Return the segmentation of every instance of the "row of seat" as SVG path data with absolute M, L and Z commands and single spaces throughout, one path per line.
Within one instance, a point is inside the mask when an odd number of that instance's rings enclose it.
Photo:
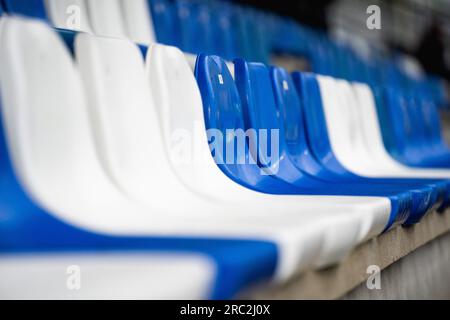
M 16 18 L 3 18 L 1 30 L 1 80 L 3 136 L 2 153 L 2 199 L 2 253 L 69 251 L 137 251 L 154 253 L 158 251 L 202 253 L 214 261 L 214 271 L 199 270 L 190 277 L 177 270 L 178 276 L 195 278 L 197 283 L 207 283 L 204 277 L 214 278 L 215 287 L 205 286 L 214 297 L 228 297 L 249 283 L 269 277 L 275 272 L 281 280 L 300 268 L 328 265 L 341 259 L 354 245 L 398 223 L 413 222 L 436 207 L 446 208 L 448 184 L 446 180 L 418 180 L 417 177 L 447 178 L 450 171 L 412 170 L 392 161 L 390 166 L 380 166 L 373 154 L 380 150 L 361 150 L 375 145 L 372 140 L 364 145 L 341 135 L 352 133 L 340 117 L 352 116 L 342 112 L 346 104 L 329 96 L 341 94 L 356 109 L 367 106 L 364 115 L 375 112 L 367 87 L 341 82 L 328 78 L 296 73 L 293 81 L 284 70 L 238 60 L 234 64 L 234 80 L 224 61 L 217 57 L 202 55 L 198 57 L 195 69 L 198 86 L 184 55 L 178 49 L 155 44 L 145 53 L 145 67 L 141 49 L 127 41 L 96 37 L 86 34 L 75 35 L 72 46 L 77 64 L 72 63 L 71 54 L 61 39 L 42 23 Z M 244 161 L 220 162 L 219 168 L 236 183 L 226 179 L 213 161 L 178 163 L 171 157 L 174 129 L 191 130 L 195 123 L 205 123 L 202 152 L 209 153 L 205 128 L 232 129 L 243 128 L 276 129 L 280 131 L 280 162 L 264 167 Z M 417 179 L 381 180 L 374 177 L 413 177 Z M 215 159 L 226 158 L 225 149 L 216 151 Z M 324 137 L 314 137 L 315 132 L 325 134 L 331 141 L 327 147 Z M 260 170 L 270 170 L 274 164 L 278 169 L 262 176 Z M 163 269 L 148 277 L 161 277 L 167 270 Z M 246 151 L 243 155 L 246 159 L 260 156 Z M 302 122 L 302 113 L 315 120 Z M 270 196 L 262 193 L 288 194 L 292 196 Z M 305 132 L 308 123 L 318 127 Z M 351 171 L 371 178 L 356 177 Z M 328 153 L 328 157 L 321 157 L 320 150 Z M 161 295 L 159 286 L 153 295 Z
M 198 54 L 215 54 L 230 60 L 239 57 L 252 61 L 267 63 L 273 53 L 286 53 L 306 58 L 309 63 L 310 71 L 352 81 L 365 82 L 372 86 L 387 84 L 409 90 L 427 92 L 439 106 L 449 106 L 442 80 L 435 76 L 422 74 L 420 70 L 404 62 L 403 56 L 387 54 L 360 37 L 353 35 L 342 34 L 332 39 L 322 31 L 307 27 L 289 18 L 224 1 L 184 0 L 154 0 L 150 2 L 152 10 L 153 24 L 157 40 L 162 43 L 176 46 L 187 52 Z
M 87 0 L 64 0 L 60 1 L 50 0 L 2 0 L 2 4 L 4 11 L 10 14 L 17 14 L 40 19 L 50 22 L 57 28 L 80 31 L 97 34 L 105 36 L 121 38 L 128 38 L 136 42 L 146 44 L 154 42 L 155 38 L 151 16 L 147 1 L 143 0 L 133 0 L 129 1 L 119 0 L 114 0 L 110 1 L 106 0 L 95 1 Z
M 367 83 L 373 87 L 388 84 L 410 92 L 420 91 L 429 96 L 438 107 L 449 107 L 448 98 L 441 79 L 432 75 L 421 74 L 416 71 L 409 71 L 402 58 L 387 54 L 359 37 L 345 35 L 333 40 L 321 31 L 314 30 L 298 23 L 292 19 L 226 1 L 214 0 L 98 0 L 1 0 L 7 12 L 40 18 L 49 21 L 58 28 L 90 32 L 99 35 L 126 38 L 142 44 L 157 42 L 176 46 L 185 52 L 196 54 L 215 54 L 229 60 L 239 57 L 252 61 L 268 63 L 272 53 L 286 53 L 302 56 L 308 60 L 311 71 L 322 74 L 354 81 Z
M 3 17 L 0 23 L 0 92 L 2 100 L 1 119 L 0 205 L 2 217 L 0 225 L 0 285 L 3 296 L 55 296 L 112 297 L 119 289 L 123 297 L 200 297 L 229 298 L 248 285 L 268 279 L 285 280 L 298 271 L 313 267 L 322 267 L 338 262 L 357 244 L 397 225 L 417 223 L 425 214 L 449 207 L 449 170 L 434 103 L 422 103 L 423 95 L 407 101 L 397 90 L 384 89 L 374 92 L 368 85 L 307 73 L 287 73 L 284 69 L 238 59 L 231 64 L 217 56 L 202 54 L 197 57 L 193 68 L 180 50 L 165 45 L 138 46 L 129 41 L 53 29 L 41 22 L 17 17 Z M 81 264 L 87 287 L 79 291 L 67 291 L 53 272 L 69 261 L 73 264 Z M 255 148 L 239 137 L 239 132 L 246 134 L 266 143 Z M 384 147 L 383 137 L 389 138 L 397 153 Z M 381 117 L 390 123 L 391 132 L 379 127 Z M 427 165 L 417 160 L 423 154 L 427 155 Z M 24 261 L 33 272 L 24 272 Z M 134 285 L 120 285 L 124 278 Z M 411 125 L 424 129 L 412 132 Z M 419 110 L 428 117 L 418 117 Z M 412 160 L 416 167 L 407 166 Z M 241 142 L 243 149 L 235 150 Z

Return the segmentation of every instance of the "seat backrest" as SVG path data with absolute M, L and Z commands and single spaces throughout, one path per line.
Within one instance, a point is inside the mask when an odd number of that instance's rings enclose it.
M 277 67 L 271 67 L 271 79 L 279 118 L 284 131 L 284 137 L 286 144 L 286 151 L 290 159 L 297 168 L 314 176 L 318 176 L 323 169 L 312 153 L 308 139 L 303 108 L 293 80 L 289 73 L 285 69 Z
M 399 154 L 404 154 L 407 147 L 407 141 L 411 138 L 413 127 L 408 114 L 406 110 L 407 106 L 407 102 L 406 98 L 401 93 L 394 89 L 386 89 L 385 94 L 385 98 L 386 108 L 388 112 L 388 117 L 389 117 L 393 127 L 394 139 L 394 146 Z
M 86 2 L 91 23 L 94 34 L 107 37 L 123 38 L 127 38 L 127 34 L 126 25 L 123 17 L 121 4 L 120 0 L 85 0 Z
M 249 38 L 252 43 L 252 50 L 251 48 L 252 55 L 249 59 L 252 61 L 264 63 L 269 63 L 270 53 L 271 55 L 270 41 L 268 27 L 266 24 L 266 19 L 265 15 L 254 9 L 250 8 L 246 13 L 247 17 L 247 27 L 250 31 L 250 35 Z
M 244 174 L 241 164 L 252 163 L 257 163 L 249 155 L 247 143 L 240 145 L 236 144 L 236 140 L 232 135 L 235 129 L 245 133 L 245 125 L 241 100 L 233 79 L 229 71 L 225 62 L 220 58 L 216 56 L 208 56 L 200 55 L 197 60 L 195 73 L 202 97 L 206 127 L 210 134 L 215 132 L 223 137 L 223 145 L 212 150 L 215 161 L 219 166 L 230 178 L 234 179 L 236 175 Z M 241 152 L 235 152 L 236 147 Z M 230 138 L 226 137 L 229 133 Z M 231 175 L 228 170 L 232 171 Z
M 404 92 L 402 93 L 397 90 L 393 89 L 388 91 L 388 106 L 397 137 L 397 149 L 404 155 L 409 151 L 419 150 L 425 147 L 426 141 L 427 129 L 423 119 L 424 115 L 422 112 L 420 104 L 420 99 L 413 94 Z
M 423 124 L 427 139 L 429 143 L 435 146 L 445 146 L 444 139 L 442 135 L 442 127 L 440 118 L 439 114 L 439 110 L 435 102 L 431 99 L 426 96 L 425 97 L 419 98 L 417 103 L 419 104 L 421 114 L 423 118 Z
M 345 168 L 345 160 L 351 159 L 354 152 L 354 145 L 357 144 L 358 138 L 356 119 L 355 118 L 348 103 L 345 93 L 340 91 L 333 78 L 321 76 L 318 76 L 317 79 L 319 84 L 322 102 L 322 106 L 325 118 L 325 123 L 334 155 Z
M 204 53 L 205 54 L 212 54 L 212 43 L 209 42 L 214 38 L 209 35 L 211 29 L 209 25 L 211 17 L 207 6 L 200 1 L 196 0 L 192 1 L 188 0 L 175 0 L 175 2 L 180 34 L 180 47 L 183 51 L 196 54 Z
M 271 77 L 274 90 L 274 95 L 278 114 L 284 129 L 284 137 L 291 156 L 301 155 L 307 147 L 306 135 L 304 125 L 304 119 L 300 105 L 300 101 L 293 82 L 287 71 L 281 68 L 275 67 L 271 69 Z
M 157 41 L 160 43 L 168 45 L 180 46 L 180 33 L 175 5 L 172 1 L 166 0 L 148 0 L 150 5 L 152 16 L 153 25 Z
M 279 118 L 272 87 L 269 70 L 263 63 L 248 63 L 241 59 L 235 60 L 235 82 L 241 98 L 245 130 L 254 130 L 256 135 L 258 144 L 257 153 L 250 148 L 253 158 L 257 160 L 259 165 L 267 170 L 267 173 L 274 173 L 278 171 L 281 159 L 286 151 L 284 129 Z
M 44 0 L 3 0 L 3 9 L 8 13 L 13 14 L 17 14 L 29 17 L 37 18 L 47 20 L 48 18 L 43 1 Z
M 397 152 L 396 147 L 395 137 L 393 123 L 391 118 L 387 101 L 386 97 L 385 88 L 380 86 L 372 87 L 373 91 L 374 97 L 377 115 L 379 120 L 380 130 L 382 135 L 382 139 L 385 147 L 388 152 L 395 157 Z
M 247 29 L 245 12 L 243 8 L 239 6 L 234 6 L 232 9 L 231 20 L 233 36 L 235 40 L 236 48 L 236 56 L 241 58 L 248 59 L 250 58 L 252 54 L 251 49 L 249 37 L 249 30 Z
M 313 156 L 329 169 L 340 174 L 344 174 L 346 170 L 336 159 L 333 153 L 326 123 L 325 114 L 323 108 L 323 97 L 315 74 L 308 73 L 293 72 L 293 78 L 294 84 L 300 98 L 301 103 L 300 105 L 305 117 L 305 122 L 306 135 L 309 142 L 310 151 L 312 152 Z
M 408 112 L 412 121 L 413 125 L 415 129 L 414 131 L 413 140 L 409 143 L 411 143 L 411 147 L 416 148 L 417 151 L 421 149 L 425 150 L 429 147 L 429 143 L 427 135 L 427 129 L 423 119 L 424 115 L 422 111 L 421 100 L 422 98 L 420 93 L 415 92 L 411 94 L 408 105 Z
M 380 132 L 380 130 L 375 127 L 378 122 L 374 124 L 372 121 L 366 121 L 365 113 L 372 114 L 374 111 L 377 122 L 378 120 L 378 116 L 374 107 L 374 100 L 371 89 L 366 85 L 359 83 L 351 83 L 347 81 L 343 81 L 343 85 L 346 86 L 348 102 L 354 118 L 354 122 L 357 124 L 356 129 L 359 145 L 361 152 L 361 159 L 367 159 L 364 161 L 375 163 L 379 153 L 380 153 L 378 142 L 381 138 Z M 371 108 L 368 110 L 361 105 L 364 103 L 371 103 Z M 369 101 L 369 95 L 371 95 L 370 99 L 373 101 Z M 376 140 L 374 140 L 374 134 L 375 136 Z
M 374 101 L 370 101 L 364 88 L 359 87 L 355 90 L 353 86 L 345 80 L 341 80 L 338 84 L 338 94 L 342 96 L 343 100 L 333 101 L 324 97 L 324 108 L 328 130 L 333 149 L 338 160 L 351 171 L 361 173 L 372 172 L 376 171 L 379 166 L 379 160 L 395 165 L 393 160 L 386 156 L 384 146 L 380 146 L 382 142 L 381 134 L 375 121 L 378 121 L 374 105 Z M 326 96 L 328 91 L 324 91 L 321 96 Z M 341 141 L 338 137 L 342 137 Z
M 238 56 L 236 49 L 236 40 L 234 36 L 232 25 L 232 5 L 226 2 L 214 2 L 210 4 L 210 12 L 211 16 L 210 21 L 211 32 L 208 34 L 214 38 L 210 41 L 213 45 L 213 52 L 225 59 L 231 61 Z
M 159 121 L 162 131 L 162 138 L 167 149 L 168 159 L 181 181 L 198 193 L 212 197 L 216 194 L 225 194 L 227 190 L 242 190 L 245 194 L 246 190 L 228 179 L 220 170 L 214 161 L 209 148 L 203 110 L 202 100 L 196 80 L 192 70 L 184 55 L 178 48 L 155 44 L 148 49 L 146 60 L 147 74 Z
M 154 31 L 153 23 L 149 5 L 147 0 L 120 0 L 123 18 L 128 38 L 129 39 L 137 43 L 146 44 L 150 44 L 156 42 L 156 37 Z
M 364 132 L 362 129 L 362 124 L 359 117 L 359 110 L 351 84 L 347 81 L 342 79 L 333 79 L 334 85 L 334 92 L 339 98 L 335 106 L 336 110 L 343 116 L 339 120 L 346 123 L 347 133 L 347 143 L 349 150 L 358 151 L 360 157 L 365 158 L 368 153 L 364 141 Z M 327 95 L 328 91 L 323 94 Z

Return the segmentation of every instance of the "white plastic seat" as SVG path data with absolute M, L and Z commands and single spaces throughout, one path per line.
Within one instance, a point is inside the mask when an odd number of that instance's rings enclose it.
M 150 9 L 147 0 L 120 0 L 123 14 L 123 17 L 127 33 L 129 39 L 137 43 L 146 44 L 150 44 L 156 42 L 156 38 L 154 32 L 153 24 L 150 12 Z
M 323 98 L 329 107 L 330 102 L 339 106 L 340 121 L 339 125 L 346 128 L 346 130 L 341 130 L 340 135 L 336 135 L 331 139 L 342 139 L 336 142 L 340 149 L 334 152 L 341 155 L 343 154 L 347 155 L 347 161 L 352 161 L 353 169 L 358 165 L 359 171 L 370 172 L 378 172 L 378 166 L 371 151 L 370 145 L 367 145 L 362 128 L 363 124 L 360 120 L 358 111 L 355 107 L 356 102 L 352 88 L 349 83 L 343 80 L 338 80 L 327 78 L 328 84 L 332 89 L 327 90 L 327 96 Z M 331 94 L 329 91 L 333 91 Z M 343 149 L 345 146 L 347 149 Z
M 15 171 L 30 197 L 42 208 L 63 221 L 79 228 L 108 235 L 132 235 L 214 237 L 273 240 L 279 247 L 279 262 L 277 266 L 277 278 L 282 279 L 292 275 L 294 271 L 328 260 L 333 263 L 344 256 L 361 238 L 361 219 L 385 210 L 385 201 L 377 199 L 354 198 L 351 205 L 347 205 L 346 199 L 335 199 L 343 204 L 336 211 L 336 204 L 322 203 L 319 210 L 311 204 L 294 206 L 294 200 L 285 199 L 286 207 L 281 204 L 277 211 L 265 209 L 262 197 L 260 211 L 248 206 L 243 207 L 218 205 L 202 200 L 201 207 L 179 202 L 177 194 L 165 194 L 158 192 L 148 196 L 155 199 L 155 203 L 144 207 L 123 194 L 112 181 L 110 172 L 106 173 L 98 157 L 91 126 L 95 119 L 89 119 L 80 77 L 67 49 L 55 33 L 46 25 L 37 21 L 27 21 L 20 18 L 7 18 L 2 25 L 0 52 L 0 81 L 2 97 L 2 116 Z M 149 118 L 146 125 L 157 128 L 156 118 Z M 210 273 L 206 272 L 191 278 L 195 281 Z M 128 44 L 124 46 L 125 53 L 134 48 Z M 128 81 L 139 80 L 138 76 L 134 79 L 122 79 Z M 137 62 L 131 62 L 126 66 L 134 66 Z M 136 70 L 131 70 L 129 74 L 135 74 Z M 145 98 L 146 93 L 136 99 Z
M 137 43 L 148 44 L 155 42 L 155 37 L 152 20 L 148 3 L 146 0 L 85 0 L 87 4 L 89 14 L 94 34 L 101 36 L 129 39 Z
M 127 34 L 126 25 L 123 16 L 121 4 L 120 0 L 85 0 L 86 2 L 91 23 L 94 34 L 107 37 L 122 38 L 127 38 Z
M 366 177 L 381 178 L 450 178 L 450 170 L 426 169 L 420 169 L 408 167 L 398 162 L 389 155 L 383 143 L 373 95 L 369 87 L 363 84 L 351 84 L 343 80 L 336 80 L 329 77 L 318 76 L 329 138 L 334 153 L 339 162 L 347 169 L 356 174 Z
M 75 31 L 92 32 L 85 0 L 45 0 L 45 7 L 50 20 L 55 27 L 63 29 L 73 30 Z

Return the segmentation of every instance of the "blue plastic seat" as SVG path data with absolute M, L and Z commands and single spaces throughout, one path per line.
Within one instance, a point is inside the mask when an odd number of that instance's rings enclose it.
M 3 4 L 5 12 L 12 14 L 17 14 L 29 17 L 41 19 L 48 20 L 48 18 L 43 1 L 44 0 L 3 0 Z
M 234 39 L 236 47 L 236 53 L 235 57 L 239 57 L 243 58 L 248 59 L 252 56 L 251 47 L 251 42 L 249 32 L 247 28 L 247 24 L 246 19 L 244 8 L 237 6 L 232 7 L 231 20 L 232 34 Z
M 152 16 L 155 31 L 158 42 L 169 45 L 180 46 L 180 32 L 179 27 L 177 22 L 175 6 L 172 1 L 164 0 L 149 0 Z
M 441 122 L 439 116 L 439 110 L 434 99 L 424 93 L 422 97 L 418 99 L 419 110 L 420 114 L 419 116 L 423 121 L 423 127 L 425 134 L 426 141 L 429 145 L 430 149 L 435 151 L 433 153 L 439 156 L 440 155 L 444 156 L 445 162 L 442 163 L 447 166 L 450 165 L 450 149 L 448 145 L 444 140 L 442 133 L 442 129 Z
M 222 57 L 227 60 L 232 60 L 239 55 L 237 49 L 236 39 L 233 32 L 232 22 L 233 6 L 226 2 L 220 2 L 214 1 L 213 3 L 209 4 L 211 17 L 210 20 L 210 27 L 211 31 L 207 34 L 213 38 L 209 41 L 213 44 L 213 53 Z
M 176 9 L 180 33 L 180 47 L 183 51 L 194 54 L 203 53 L 211 53 L 213 46 L 210 42 L 213 37 L 208 35 L 211 30 L 209 27 L 210 14 L 205 4 L 200 0 L 191 1 L 183 0 L 175 0 Z
M 270 54 L 268 45 L 267 32 L 267 27 L 264 22 L 264 16 L 255 10 L 251 8 L 242 8 L 241 14 L 242 14 L 244 29 L 245 27 L 247 45 L 249 50 L 247 55 L 245 59 L 251 61 L 257 62 L 268 63 Z

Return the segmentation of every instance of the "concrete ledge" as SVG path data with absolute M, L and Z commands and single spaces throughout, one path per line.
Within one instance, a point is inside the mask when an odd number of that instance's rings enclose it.
M 262 286 L 254 288 L 243 294 L 241 298 L 252 299 L 338 299 L 367 280 L 368 275 L 366 271 L 369 265 L 378 265 L 382 270 L 429 242 L 445 234 L 450 233 L 450 210 L 442 214 L 434 212 L 426 216 L 419 224 L 406 228 L 399 227 L 388 232 L 359 246 L 339 265 L 323 270 L 311 271 L 298 275 L 285 284 L 274 286 Z

